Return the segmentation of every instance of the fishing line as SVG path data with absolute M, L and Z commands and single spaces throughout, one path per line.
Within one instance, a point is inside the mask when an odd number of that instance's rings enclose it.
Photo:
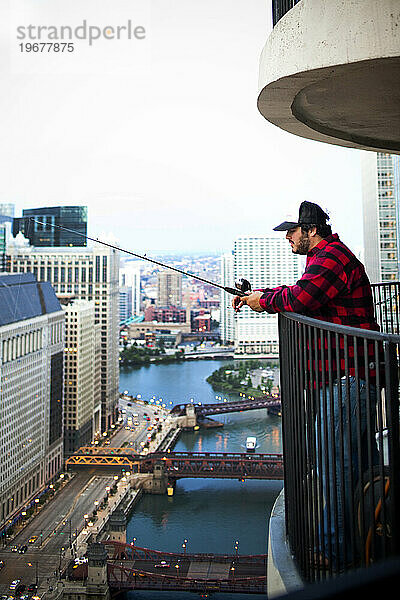
M 235 283 L 235 288 L 228 287 L 206 279 L 200 276 L 163 263 L 157 260 L 148 257 L 146 254 L 142 255 L 125 249 L 104 241 L 89 236 L 80 232 L 67 228 L 63 226 L 51 223 L 44 223 L 31 217 L 30 220 L 41 225 L 50 225 L 51 227 L 60 229 L 94 242 L 98 243 L 113 249 L 135 257 L 152 263 L 162 267 L 179 273 L 186 276 L 191 277 L 202 282 L 222 290 L 230 294 L 238 296 L 244 296 L 251 288 L 250 284 L 247 280 L 241 279 Z

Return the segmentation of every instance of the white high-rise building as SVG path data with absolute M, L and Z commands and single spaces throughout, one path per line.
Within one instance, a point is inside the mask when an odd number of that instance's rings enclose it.
M 101 327 L 99 323 L 95 324 L 95 306 L 94 301 L 76 300 L 63 306 L 65 314 L 65 355 L 64 370 L 65 374 L 64 383 L 64 449 L 67 456 L 74 452 L 78 447 L 90 445 L 93 438 L 101 434 L 101 402 L 100 353 L 98 349 L 98 342 L 101 332 Z
M 38 248 L 26 245 L 24 239 L 18 236 L 9 243 L 7 250 L 7 270 L 12 273 L 33 272 L 39 281 L 50 281 L 58 297 L 71 298 L 94 301 L 95 311 L 95 323 L 100 325 L 101 345 L 100 351 L 101 359 L 101 427 L 103 432 L 116 421 L 119 396 L 119 300 L 119 252 L 113 249 L 98 245 L 92 248 L 84 247 L 48 247 Z
M 138 316 L 141 309 L 141 269 L 139 261 L 126 261 L 120 269 L 119 274 L 120 296 L 120 305 L 122 309 L 121 316 L 122 321 L 123 317 L 127 318 L 131 316 Z
M 64 343 L 64 313 L 49 282 L 38 283 L 32 274 L 4 274 L 0 276 L 0 495 L 0 535 L 4 533 L 17 511 L 33 502 L 36 495 L 48 485 L 62 468 L 63 462 L 63 365 Z
M 386 153 L 363 152 L 362 157 L 362 188 L 365 268 L 372 283 L 399 280 L 400 275 L 400 182 L 400 156 Z
M 279 234 L 267 236 L 243 236 L 234 241 L 234 278 L 228 284 L 232 286 L 233 281 L 242 277 L 250 281 L 253 290 L 293 284 L 300 278 L 303 270 L 301 258 L 293 254 L 285 236 Z M 278 333 L 277 316 L 264 313 L 257 313 L 245 307 L 235 316 L 235 354 L 278 354 Z
M 231 305 L 232 296 L 223 290 L 221 293 L 220 312 L 220 329 L 221 341 L 225 344 L 230 343 L 234 343 L 235 339 L 235 323 L 234 312 Z M 234 287 L 234 257 L 232 252 L 224 254 L 221 258 L 221 281 L 223 286 Z

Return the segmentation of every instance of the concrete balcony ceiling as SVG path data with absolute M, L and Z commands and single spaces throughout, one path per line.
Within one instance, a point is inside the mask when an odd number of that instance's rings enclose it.
M 275 26 L 262 52 L 260 63 L 260 90 L 258 105 L 260 112 L 268 121 L 289 132 L 306 138 L 347 147 L 400 154 L 400 0 L 301 0 Z

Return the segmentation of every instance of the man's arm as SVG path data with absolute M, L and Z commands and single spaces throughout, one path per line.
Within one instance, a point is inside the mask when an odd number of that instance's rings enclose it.
M 335 256 L 324 254 L 314 261 L 305 271 L 301 279 L 294 286 L 283 286 L 270 290 L 266 290 L 260 299 L 260 306 L 266 311 L 271 313 L 282 312 L 312 313 L 317 311 L 336 297 L 346 286 L 347 280 L 347 276 L 341 262 Z
M 262 291 L 258 291 L 235 302 L 236 296 L 233 302 L 233 307 L 237 312 L 245 303 L 258 312 L 265 311 L 269 313 L 287 312 L 308 313 L 316 311 L 336 297 L 346 287 L 347 277 L 340 261 L 331 256 L 325 254 L 318 258 L 308 267 L 299 281 L 294 286 L 282 286 Z

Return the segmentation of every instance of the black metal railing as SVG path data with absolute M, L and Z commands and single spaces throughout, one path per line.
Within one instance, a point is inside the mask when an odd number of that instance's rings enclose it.
M 315 581 L 362 566 L 367 566 L 400 553 L 400 529 L 396 509 L 400 504 L 399 389 L 399 374 L 400 336 L 335 325 L 295 314 L 286 313 L 279 316 L 280 356 L 286 524 L 290 546 L 305 581 Z M 394 294 L 388 287 L 384 293 L 380 286 L 375 289 L 376 297 L 383 307 Z M 384 308 L 381 319 L 392 329 L 393 321 Z
M 382 331 L 386 333 L 400 334 L 400 313 L 399 315 L 400 303 L 399 299 L 400 295 L 400 282 L 384 282 L 386 283 L 373 284 L 372 287 L 376 312 L 376 317 Z
M 278 21 L 292 8 L 301 0 L 273 0 L 272 4 L 273 16 L 273 25 L 275 26 Z

